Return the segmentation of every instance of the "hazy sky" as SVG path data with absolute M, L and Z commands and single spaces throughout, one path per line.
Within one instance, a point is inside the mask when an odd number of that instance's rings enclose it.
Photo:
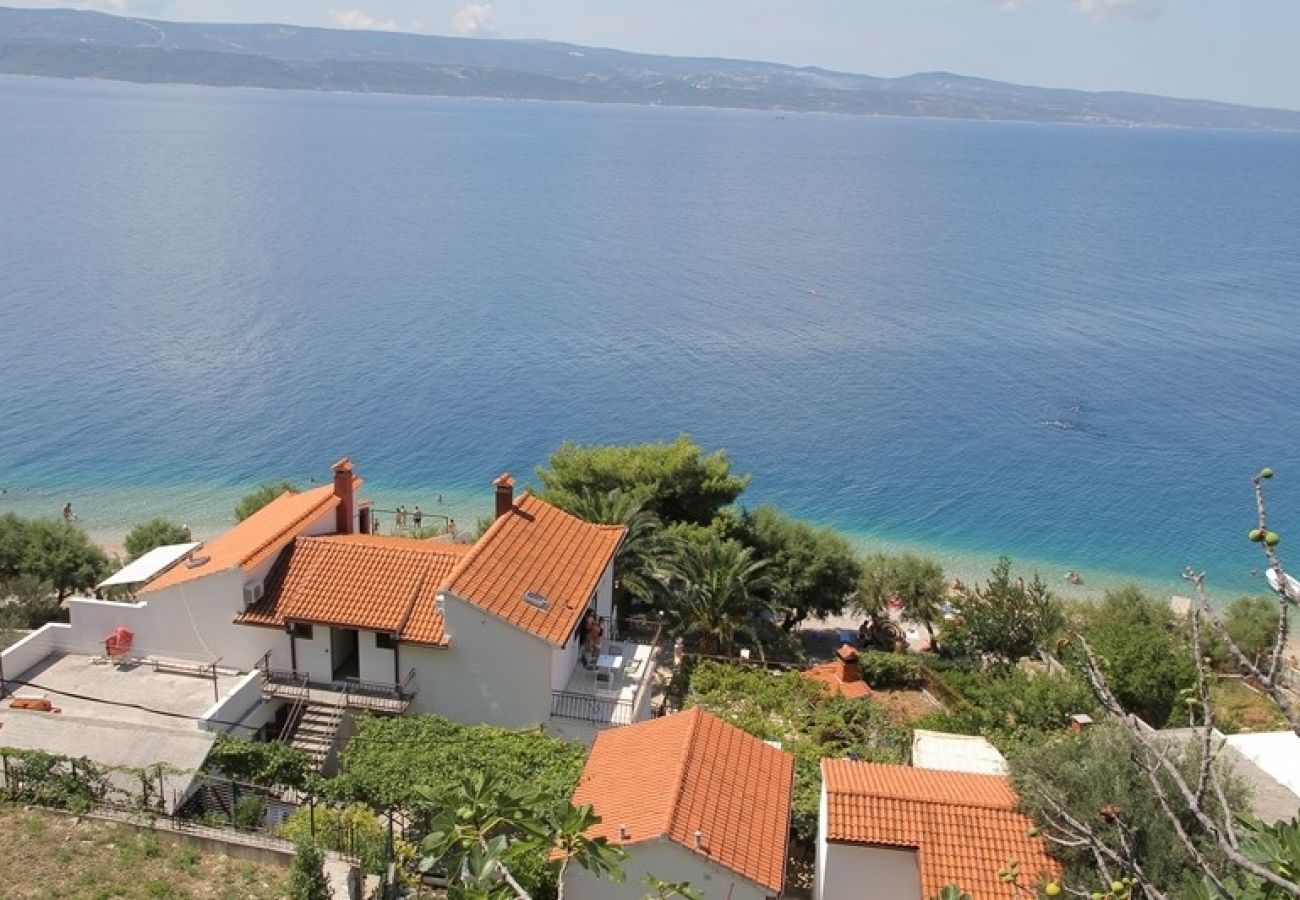
M 9 0 L 23 6 L 79 6 L 141 16 L 193 21 L 288 22 L 297 24 L 558 40 L 658 53 L 758 59 L 881 75 L 940 70 L 1044 86 L 1131 90 L 1300 109 L 1300 2 L 1296 0 L 480 0 L 98 0 L 78 4 Z

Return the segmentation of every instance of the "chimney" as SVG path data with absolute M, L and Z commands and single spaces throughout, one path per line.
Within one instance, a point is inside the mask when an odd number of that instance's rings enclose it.
M 353 468 L 349 459 L 345 457 L 333 465 L 333 494 L 341 501 L 337 508 L 336 531 L 342 534 L 350 534 L 353 530 L 353 522 L 355 505 Z
M 840 678 L 843 683 L 862 681 L 862 677 L 859 662 L 859 654 L 857 650 L 847 643 L 841 646 L 836 652 L 836 656 L 840 664 Z
M 504 473 L 495 479 L 493 483 L 495 490 L 495 518 L 499 518 L 512 510 L 514 503 L 514 491 L 515 481 L 509 473 Z

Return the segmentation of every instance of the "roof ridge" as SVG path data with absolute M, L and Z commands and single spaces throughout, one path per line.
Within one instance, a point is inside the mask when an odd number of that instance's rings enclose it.
M 279 530 L 239 558 L 239 564 L 241 568 L 279 542 L 288 534 L 298 528 L 306 520 L 318 514 L 323 506 L 327 505 L 336 498 L 330 485 L 325 485 L 312 490 L 322 491 L 322 497 Z M 295 492 L 287 491 L 277 496 L 277 500 L 286 495 Z
M 668 809 L 668 818 L 662 833 L 670 836 L 679 811 L 681 807 L 682 796 L 685 790 L 686 778 L 694 752 L 696 738 L 702 718 L 705 713 L 701 707 L 696 706 L 682 712 L 683 715 L 693 715 L 692 721 L 688 722 L 684 740 L 685 748 L 673 782 L 675 784 L 673 797 Z

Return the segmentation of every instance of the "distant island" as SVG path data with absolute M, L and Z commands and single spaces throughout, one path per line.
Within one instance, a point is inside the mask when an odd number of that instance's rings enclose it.
M 117 16 L 91 11 L 0 8 L 0 74 L 304 90 L 391 93 L 434 96 L 552 100 L 900 116 L 1047 122 L 1146 127 L 1300 131 L 1300 112 L 1123 92 L 1091 92 L 1023 86 L 945 73 L 927 73 L 887 78 L 754 61 L 650 55 L 555 42 L 454 37 L 257 24 L 178 23 Z

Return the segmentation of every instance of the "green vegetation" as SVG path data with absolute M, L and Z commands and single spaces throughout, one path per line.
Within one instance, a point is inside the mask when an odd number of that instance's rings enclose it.
M 235 506 L 234 511 L 237 521 L 242 521 L 285 493 L 298 493 L 298 488 L 290 482 L 282 480 L 263 484 L 244 496 Z
M 125 537 L 124 546 L 128 562 L 138 558 L 157 547 L 188 542 L 192 539 L 189 528 L 162 517 L 156 517 L 132 528 Z
M 1005 752 L 1020 743 L 1032 746 L 1045 736 L 1067 728 L 1071 715 L 1078 713 L 1099 714 L 1097 703 L 1085 680 L 1073 672 L 1031 675 L 1018 668 L 998 667 L 983 671 L 955 669 L 943 670 L 938 676 L 957 700 L 949 711 L 928 715 L 918 726 L 947 732 L 985 736 Z
M 448 874 L 453 885 L 448 895 L 469 900 L 536 900 L 553 896 L 566 868 L 574 863 L 601 877 L 620 882 L 625 851 L 602 838 L 587 838 L 583 832 L 600 821 L 588 806 L 574 807 L 567 799 L 556 801 L 529 789 L 508 787 L 490 770 L 469 774 L 456 784 L 438 791 L 422 788 L 426 802 L 437 809 L 421 847 L 421 871 L 440 869 Z
M 75 591 L 92 589 L 109 571 L 109 560 L 103 550 L 93 543 L 84 530 L 68 522 L 49 519 L 27 519 L 11 513 L 0 516 L 0 594 L 18 597 L 21 604 L 34 599 L 48 599 L 51 594 L 59 602 Z M 42 623 L 32 621 L 31 608 L 23 608 L 18 618 L 27 622 L 27 627 Z
M 802 841 L 815 839 L 820 787 L 819 759 L 852 756 L 870 761 L 904 763 L 910 743 L 909 732 L 892 724 L 884 709 L 873 703 L 831 696 L 824 685 L 793 672 L 780 672 L 703 660 L 691 668 L 685 706 L 700 706 L 760 739 L 780 742 L 783 748 L 794 755 L 796 767 L 792 827 Z
M 568 799 L 577 782 L 585 754 L 580 744 L 547 737 L 535 730 L 513 731 L 486 725 L 467 726 L 439 716 L 365 717 L 358 721 L 358 732 L 342 750 L 339 775 L 328 784 L 331 798 L 343 801 L 365 802 L 377 809 L 421 810 L 427 807 L 425 794 L 416 788 L 428 788 L 434 792 L 454 789 L 466 773 L 484 770 L 492 771 L 506 790 L 529 788 L 555 800 Z
M 0 814 L 0 883 L 5 900 L 159 900 L 163 898 L 202 900 L 284 900 L 290 876 L 283 866 L 242 861 L 223 854 L 199 850 L 188 843 L 134 828 L 9 805 Z
M 302 840 L 296 846 L 295 854 L 290 872 L 289 897 L 293 900 L 330 900 L 333 894 L 324 871 L 324 855 L 318 845 L 310 840 Z
M 1106 839 L 1119 846 L 1121 832 L 1142 864 L 1148 882 L 1162 887 L 1181 884 L 1191 860 L 1150 783 L 1140 750 L 1125 730 L 1116 724 L 1101 724 L 1078 734 L 1063 732 L 1008 747 L 1013 779 L 1025 811 L 1041 824 L 1061 820 L 1053 804 L 1059 804 Z M 1096 862 L 1087 847 L 1055 847 L 1066 866 L 1066 882 L 1081 886 L 1097 883 Z M 1169 750 L 1196 784 L 1197 753 L 1171 744 Z M 1242 807 L 1245 793 L 1231 781 L 1227 785 L 1229 803 L 1235 811 Z M 1214 858 L 1218 852 L 1212 841 L 1202 834 L 1195 839 L 1198 851 Z M 1163 779 L 1167 789 L 1173 788 L 1167 777 Z
M 910 689 L 920 687 L 924 680 L 919 657 L 909 654 L 899 654 L 868 650 L 860 653 L 859 664 L 863 679 L 872 689 L 888 689 L 895 688 Z
M 926 626 L 932 636 L 938 634 L 935 624 L 940 618 L 940 608 L 947 598 L 947 588 L 942 568 L 937 562 L 911 553 L 895 554 L 876 553 L 867 557 L 862 566 L 855 606 L 867 616 L 879 615 L 886 609 L 887 601 L 894 597 L 903 602 L 910 618 Z
M 993 567 L 989 581 L 983 586 L 966 587 L 955 599 L 959 619 L 946 624 L 941 633 L 941 642 L 947 652 L 982 655 L 996 662 L 1009 664 L 1031 655 L 1048 643 L 1064 624 L 1062 607 L 1036 573 L 1028 583 L 1011 577 L 1011 560 L 1004 556 Z
M 861 565 L 849 542 L 829 528 L 816 529 L 804 522 L 789 518 L 771 506 L 761 506 L 742 514 L 737 531 L 740 542 L 751 549 L 755 558 L 765 561 L 763 580 L 757 591 L 768 607 L 782 612 L 781 630 L 789 631 L 805 619 L 841 614 L 861 575 Z
M 679 549 L 678 554 L 668 565 L 669 579 L 668 591 L 673 600 L 666 611 L 670 630 L 674 635 L 693 640 L 705 653 L 731 655 L 741 643 L 758 646 L 759 616 L 768 609 L 763 598 L 765 561 L 755 558 L 752 550 L 735 541 L 714 536 L 703 542 L 684 543 Z
M 1272 650 L 1277 634 L 1280 612 L 1276 598 L 1243 596 L 1235 600 L 1229 605 L 1224 618 L 1224 625 L 1229 636 L 1248 658 L 1257 660 Z
M 1179 695 L 1195 684 L 1196 668 L 1187 644 L 1168 606 L 1144 594 L 1135 585 L 1107 593 L 1090 612 L 1082 630 L 1101 660 L 1103 671 L 1118 700 L 1129 710 L 1154 727 L 1170 724 L 1187 724 L 1186 710 L 1175 710 Z
M 277 836 L 298 844 L 308 840 L 319 848 L 331 850 L 357 857 L 366 872 L 378 874 L 382 872 L 388 860 L 388 835 L 386 826 L 370 807 L 359 803 L 336 808 L 318 803 L 313 807 L 300 807 L 275 830 Z M 399 860 L 411 861 L 413 849 L 402 841 L 395 841 L 394 851 Z
M 573 508 L 584 494 L 606 494 L 617 489 L 665 523 L 690 523 L 708 526 L 722 509 L 735 501 L 749 483 L 749 476 L 734 475 L 724 450 L 706 455 L 686 434 L 672 442 L 631 445 L 584 446 L 567 442 L 551 455 L 548 466 L 539 468 L 536 473 L 542 485 L 541 498 L 567 509 Z
M 311 761 L 305 753 L 279 741 L 265 742 L 242 740 L 220 732 L 206 761 L 207 767 L 217 770 L 232 780 L 264 787 L 303 790 L 310 787 L 315 776 Z

